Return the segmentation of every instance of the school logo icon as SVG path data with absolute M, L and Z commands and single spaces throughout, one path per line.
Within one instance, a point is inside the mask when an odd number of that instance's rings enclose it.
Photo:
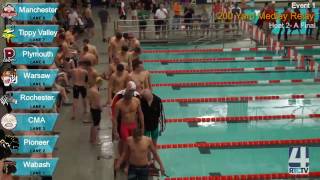
M 16 84 L 18 79 L 17 76 L 16 70 L 7 70 L 3 72 L 1 76 L 1 79 L 6 87 L 10 86 L 12 84 Z
M 7 42 L 10 42 L 10 40 L 16 37 L 13 33 L 14 31 L 14 30 L 10 28 L 5 28 L 7 29 L 4 29 L 2 36 L 2 37 L 6 39 Z
M 290 147 L 289 150 L 288 173 L 291 174 L 309 174 L 309 151 L 308 147 Z
M 17 104 L 17 100 L 10 96 L 11 95 L 6 94 L 1 97 L 0 98 L 0 103 L 3 105 L 9 105 L 7 104 L 12 103 Z
M 15 54 L 15 50 L 13 48 L 7 47 L 8 48 L 4 48 L 3 51 L 3 62 L 10 62 L 14 61 Z
M 1 17 L 10 19 L 16 16 L 17 16 L 17 14 L 14 7 L 12 5 L 8 4 L 3 8 L 2 14 L 1 12 Z
M 4 115 L 1 119 L 1 123 L 2 127 L 8 130 L 11 130 L 15 128 L 17 124 L 17 120 L 15 116 L 11 114 L 8 114 Z

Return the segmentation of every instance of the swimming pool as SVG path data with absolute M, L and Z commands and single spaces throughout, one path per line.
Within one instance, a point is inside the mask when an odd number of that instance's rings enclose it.
M 314 140 L 320 137 L 319 119 L 312 115 L 320 113 L 319 85 L 312 81 L 297 83 L 277 83 L 281 82 L 298 82 L 297 79 L 311 79 L 315 78 L 314 72 L 309 72 L 302 69 L 295 69 L 297 63 L 271 51 L 265 50 L 252 51 L 248 50 L 228 52 L 170 52 L 146 53 L 141 56 L 144 61 L 144 67 L 151 71 L 152 84 L 162 84 L 153 87 L 154 93 L 158 95 L 163 99 L 166 117 L 168 121 L 166 130 L 159 139 L 160 155 L 165 165 L 167 173 L 171 178 L 180 177 L 200 177 L 213 176 L 222 177 L 226 175 L 261 174 L 288 173 L 288 153 L 291 142 L 301 140 L 303 145 L 309 146 L 310 162 L 310 172 L 320 171 L 320 147 L 316 144 L 309 144 L 307 140 Z M 220 84 L 211 84 L 207 86 L 183 86 L 175 87 L 174 84 L 182 84 L 192 82 L 216 82 Z M 223 82 L 238 82 L 241 81 L 254 81 L 265 82 L 261 84 L 221 84 Z M 205 69 L 220 69 L 217 73 L 195 72 L 189 70 L 203 70 Z M 158 49 L 181 50 L 190 48 L 183 46 L 167 48 L 164 46 Z M 318 50 L 302 49 L 298 53 L 307 53 L 320 54 Z M 197 62 L 200 58 L 221 58 L 217 61 Z M 267 145 L 273 140 L 290 143 L 279 145 Z M 237 57 L 263 57 L 267 56 L 270 58 L 244 59 Z M 234 72 L 235 68 L 241 68 L 249 71 Z M 231 143 L 239 145 L 227 147 L 222 144 Z M 199 143 L 203 143 L 210 146 L 199 147 Z M 247 146 L 251 143 L 260 143 L 260 145 Z M 191 62 L 184 62 L 189 58 L 194 60 Z M 279 69 L 275 67 L 288 67 L 285 69 Z M 152 46 L 143 49 L 151 50 Z M 239 143 L 247 144 L 240 147 Z

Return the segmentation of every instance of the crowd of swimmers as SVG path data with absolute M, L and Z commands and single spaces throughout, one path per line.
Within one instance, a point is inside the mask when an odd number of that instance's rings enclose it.
M 164 167 L 157 153 L 157 140 L 159 135 L 165 128 L 163 108 L 160 97 L 152 93 L 152 89 L 150 77 L 150 73 L 144 69 L 143 64 L 139 57 L 141 53 L 140 42 L 133 34 L 127 33 L 116 32 L 114 36 L 103 39 L 107 44 L 108 57 L 108 62 L 102 73 L 98 73 L 97 66 L 101 61 L 97 47 L 91 43 L 92 38 L 95 34 L 93 28 L 94 24 L 91 18 L 91 8 L 85 5 L 80 8 L 74 5 L 70 8 L 60 0 L 59 10 L 53 23 L 59 24 L 61 28 L 58 32 L 56 39 L 50 46 L 55 46 L 59 48 L 53 64 L 48 66 L 10 65 L 12 69 L 58 69 L 58 74 L 55 80 L 53 87 L 35 87 L 17 88 L 1 86 L 4 94 L 8 91 L 59 91 L 58 99 L 54 108 L 49 110 L 12 110 L 9 104 L 6 107 L 8 113 L 47 113 L 64 112 L 63 106 L 72 105 L 71 118 L 72 121 L 82 121 L 91 125 L 88 141 L 93 145 L 100 145 L 99 137 L 100 123 L 102 119 L 102 111 L 107 112 L 112 111 L 110 118 L 113 126 L 112 130 L 113 140 L 119 144 L 119 151 L 115 164 L 115 169 L 123 168 L 128 174 L 129 179 L 146 178 L 149 176 L 150 165 L 156 169 L 153 165 L 154 160 L 159 163 L 159 172 L 164 173 Z M 75 9 L 80 9 L 87 24 L 83 30 L 80 30 L 79 23 L 81 19 Z M 49 135 L 53 132 L 40 132 L 36 131 L 18 135 Z M 34 46 L 38 47 L 47 46 L 46 44 L 38 43 L 29 43 L 21 46 L 27 47 Z M 108 85 L 105 95 L 107 99 L 102 99 L 103 83 L 106 81 Z M 47 154 L 41 155 L 37 154 L 30 157 L 52 157 L 52 154 Z M 12 43 L 7 45 L 15 48 L 22 45 Z M 42 177 L 42 179 L 50 179 L 53 177 Z
M 106 105 L 111 108 L 112 114 L 112 129 L 113 139 L 119 142 L 118 150 L 120 155 L 115 162 L 115 171 L 123 167 L 129 179 L 147 179 L 149 175 L 150 166 L 154 167 L 153 164 L 153 159 L 157 161 L 160 165 L 159 169 L 164 175 L 164 167 L 156 151 L 158 135 L 165 129 L 163 108 L 160 97 L 152 93 L 150 74 L 143 66 L 143 62 L 139 58 L 141 51 L 139 40 L 131 34 L 117 32 L 113 38 L 111 36 L 108 48 L 109 61 L 110 61 L 108 74 L 103 74 L 104 79 L 108 80 L 107 100 Z
M 163 108 L 160 97 L 152 93 L 150 73 L 144 69 L 143 63 L 139 58 L 141 53 L 140 42 L 133 34 L 127 33 L 116 32 L 114 36 L 110 37 L 108 43 L 108 63 L 105 71 L 100 73 L 95 69 L 95 65 L 99 64 L 99 54 L 96 47 L 90 43 L 90 39 L 84 39 L 82 47 L 75 53 L 72 46 L 76 43 L 74 33 L 72 32 L 61 30 L 58 41 L 61 47 L 56 59 L 55 67 L 61 70 L 55 84 L 59 89 L 61 96 L 61 103 L 67 104 L 69 101 L 67 94 L 72 91 L 73 96 L 72 105 L 72 120 L 82 119 L 86 123 L 92 123 L 89 138 L 90 143 L 94 145 L 100 144 L 98 135 L 100 127 L 101 115 L 105 108 L 109 109 L 111 113 L 113 141 L 117 142 L 119 155 L 116 159 L 115 164 L 115 171 L 122 167 L 128 175 L 129 179 L 134 177 L 147 178 L 149 175 L 150 166 L 154 167 L 153 159 L 159 163 L 159 171 L 164 172 L 164 167 L 156 151 L 158 135 L 163 131 L 165 126 Z M 103 81 L 107 81 L 106 100 L 101 99 L 102 85 Z M 90 110 L 91 120 L 83 118 Z M 59 112 L 59 104 L 57 110 Z
M 164 172 L 164 167 L 156 151 L 158 135 L 165 129 L 163 108 L 160 97 L 152 93 L 150 74 L 143 66 L 143 62 L 139 59 L 141 52 L 140 41 L 133 34 L 127 33 L 116 32 L 115 35 L 109 38 L 107 47 L 108 55 L 108 62 L 104 72 L 100 73 L 95 69 L 95 65 L 99 64 L 99 54 L 97 48 L 92 44 L 88 38 L 84 38 L 82 47 L 78 50 L 74 50 L 73 46 L 76 45 L 75 37 L 76 33 L 71 30 L 61 30 L 57 41 L 61 47 L 56 59 L 55 66 L 61 70 L 57 79 L 56 85 L 61 93 L 61 103 L 68 103 L 69 101 L 67 94 L 72 91 L 73 97 L 72 103 L 73 107 L 71 120 L 83 119 L 84 123 L 92 123 L 89 138 L 89 142 L 94 145 L 100 144 L 98 135 L 100 127 L 101 115 L 105 108 L 109 109 L 112 122 L 112 133 L 113 139 L 118 145 L 118 155 L 115 162 L 115 171 L 122 167 L 128 175 L 128 179 L 141 178 L 147 178 L 149 175 L 150 165 L 155 170 L 153 159 L 159 163 L 159 171 Z M 102 87 L 103 80 L 107 82 L 106 100 L 101 99 Z M 91 118 L 89 122 L 84 116 L 90 111 Z

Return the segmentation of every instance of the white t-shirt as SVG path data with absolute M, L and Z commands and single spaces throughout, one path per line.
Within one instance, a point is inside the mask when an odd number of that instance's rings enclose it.
M 120 3 L 121 13 L 124 15 L 126 15 L 125 8 L 125 3 L 123 2 Z
M 72 26 L 77 25 L 77 21 L 79 17 L 78 16 L 77 12 L 75 11 L 74 11 L 68 15 L 69 22 L 70 23 L 68 24 Z
M 159 19 L 166 19 L 167 17 L 168 11 L 165 9 L 158 9 L 155 14 L 155 16 Z

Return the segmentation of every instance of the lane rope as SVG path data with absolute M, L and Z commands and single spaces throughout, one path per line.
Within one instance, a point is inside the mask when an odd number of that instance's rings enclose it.
M 238 81 L 218 82 L 192 82 L 172 83 L 164 83 L 152 84 L 152 87 L 207 87 L 212 86 L 210 87 L 219 86 L 234 86 L 253 85 L 258 85 L 277 84 L 292 84 L 311 83 L 320 83 L 320 78 L 315 78 L 313 79 L 302 79 L 282 80 L 256 80 Z
M 251 51 L 255 51 L 253 52 L 260 51 L 266 51 L 273 50 L 270 48 L 207 48 L 205 49 L 171 49 L 157 50 L 153 49 L 147 50 L 143 50 L 142 53 L 192 53 L 209 52 L 234 52 Z
M 253 174 L 235 175 L 231 175 L 211 176 L 200 176 L 182 177 L 169 177 L 164 179 L 167 180 L 260 180 L 265 179 L 263 180 L 270 179 L 285 179 L 304 178 L 313 178 L 320 177 L 320 172 L 316 171 L 317 172 L 309 172 L 309 174 L 289 174 L 288 172 L 284 173 L 280 173 L 260 174 Z
M 177 103 L 175 102 L 182 103 L 196 103 L 215 102 L 234 102 L 253 101 L 258 101 L 271 100 L 290 99 L 295 99 L 314 98 L 320 98 L 320 94 L 290 94 L 288 95 L 277 95 L 257 96 L 236 96 L 218 97 L 198 98 L 180 98 L 166 99 L 162 99 L 162 102 L 165 103 Z
M 293 67 L 281 66 L 277 66 L 275 67 L 266 67 L 246 68 L 230 68 L 210 69 L 202 69 L 182 70 L 149 70 L 150 73 L 155 74 L 186 74 L 205 73 L 222 73 L 241 72 L 269 72 L 288 71 L 301 71 L 305 70 L 305 67 L 299 66 L 301 67 Z
M 171 59 L 144 59 L 143 62 L 148 63 L 187 63 L 214 62 L 228 62 L 237 61 L 241 62 L 246 61 L 261 61 L 259 60 L 268 61 L 288 61 L 297 60 L 298 53 L 292 49 L 290 49 L 288 53 L 288 56 L 270 56 L 250 57 L 241 57 L 221 58 L 191 58 Z M 302 55 L 309 58 L 318 59 L 320 58 L 320 55 Z
M 195 148 L 213 148 L 217 149 L 220 148 L 224 148 L 249 147 L 256 147 L 277 146 L 282 146 L 303 145 L 313 145 L 320 144 L 320 138 L 311 138 L 309 139 L 297 139 L 277 140 L 266 140 L 248 141 L 244 141 L 224 142 L 202 142 L 192 143 L 172 144 L 159 144 L 156 146 L 160 149 L 176 149 Z
M 267 61 L 289 61 L 289 56 L 259 56 L 257 57 L 239 57 L 213 58 L 191 58 L 173 59 L 144 59 L 143 62 L 148 63 L 172 63 L 197 62 L 220 62 L 239 61 L 239 62 L 246 61 L 258 61 L 262 60 Z
M 236 122 L 250 121 L 271 120 L 286 120 L 291 119 L 289 120 L 296 119 L 300 119 L 307 118 L 316 119 L 320 118 L 320 114 L 299 115 L 298 115 L 289 114 L 287 115 L 274 115 L 254 116 L 246 116 L 218 117 L 202 117 L 182 118 L 170 118 L 166 119 L 166 122 L 169 123 L 188 123 L 213 122 L 231 122 L 229 121 Z
M 297 46 L 293 48 L 297 50 L 311 49 L 320 49 L 320 46 L 310 45 L 306 45 L 304 46 Z

